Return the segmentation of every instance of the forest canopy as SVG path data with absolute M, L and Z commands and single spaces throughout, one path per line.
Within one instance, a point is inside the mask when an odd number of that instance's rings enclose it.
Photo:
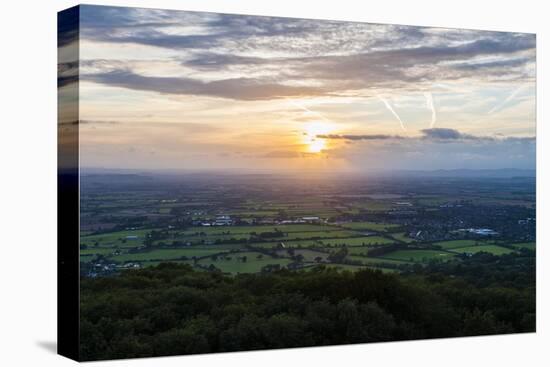
M 362 270 L 357 272 L 339 271 L 321 266 L 313 270 L 296 272 L 283 269 L 275 272 L 231 276 L 216 272 L 195 271 L 189 266 L 168 263 L 145 269 L 124 271 L 119 276 L 81 279 L 81 360 L 141 357 L 167 355 L 328 345 L 508 333 L 531 332 L 535 330 L 535 259 L 533 251 L 523 251 L 519 254 L 496 256 L 485 253 L 477 254 L 455 266 L 433 264 L 401 275 L 385 274 L 378 270 Z

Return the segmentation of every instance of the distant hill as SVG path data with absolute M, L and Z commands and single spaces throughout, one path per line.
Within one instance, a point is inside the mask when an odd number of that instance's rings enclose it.
M 426 177 L 465 177 L 500 178 L 525 177 L 536 177 L 536 170 L 507 168 L 505 169 L 456 169 L 446 170 L 442 169 L 438 170 L 401 170 L 392 172 L 391 175 L 413 176 L 417 177 L 421 176 Z
M 160 169 L 156 170 L 138 169 L 113 169 L 82 167 L 80 170 L 81 177 L 86 177 L 86 180 L 93 181 L 115 179 L 118 181 L 123 180 L 139 180 L 155 178 L 174 178 L 183 175 L 187 177 L 193 176 L 198 177 L 225 177 L 229 176 L 242 177 L 278 175 L 279 176 L 287 174 L 291 175 L 296 173 L 267 170 L 223 170 L 211 171 L 189 170 L 176 170 Z M 404 177 L 445 177 L 450 178 L 454 177 L 459 178 L 489 178 L 536 177 L 536 170 L 530 169 L 505 168 L 503 169 L 450 169 L 428 170 L 370 170 L 364 173 L 335 172 L 301 172 L 300 175 L 309 175 L 313 176 L 318 175 L 324 176 L 329 175 L 336 175 L 339 177 L 360 175 L 387 177 L 387 176 Z

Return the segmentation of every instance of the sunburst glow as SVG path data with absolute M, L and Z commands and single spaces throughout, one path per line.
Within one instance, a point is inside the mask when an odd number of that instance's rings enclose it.
M 315 121 L 307 124 L 304 134 L 304 142 L 307 146 L 308 153 L 319 153 L 327 148 L 327 143 L 326 139 L 320 138 L 317 136 L 333 133 L 334 129 L 329 123 L 325 122 Z
M 312 139 L 309 143 L 308 150 L 309 148 L 309 152 L 314 153 L 318 153 L 322 151 L 325 147 L 326 145 L 326 141 L 323 139 L 315 138 L 317 139 Z

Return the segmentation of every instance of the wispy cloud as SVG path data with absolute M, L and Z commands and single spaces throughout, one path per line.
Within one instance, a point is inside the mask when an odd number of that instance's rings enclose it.
M 322 114 L 316 111 L 314 111 L 308 108 L 302 104 L 295 101 L 291 99 L 288 99 L 289 103 L 298 108 L 303 110 L 308 113 L 313 114 L 319 117 L 323 120 L 327 122 L 330 122 L 330 120 L 328 119 Z
M 315 137 L 322 139 L 343 140 L 379 140 L 400 139 L 404 139 L 404 137 L 397 135 L 375 134 L 354 135 L 350 134 L 338 135 L 340 134 L 320 134 Z
M 515 99 L 517 95 L 529 87 L 529 83 L 526 83 L 521 85 L 514 90 L 513 90 L 511 94 L 500 103 L 494 106 L 488 113 L 489 115 L 493 113 L 503 109 L 506 105 L 514 99 Z
M 433 99 L 433 95 L 429 92 L 425 92 L 424 95 L 426 99 L 426 105 L 429 110 L 431 110 L 431 117 L 430 128 L 433 128 L 436 122 L 437 117 Z
M 379 95 L 378 96 L 378 97 L 384 104 L 387 109 L 392 113 L 395 118 L 399 121 L 401 129 L 404 131 L 406 131 L 405 125 L 404 124 L 400 117 L 397 113 L 393 108 L 388 100 L 383 97 Z
M 258 84 L 277 84 L 283 81 L 309 81 L 306 85 L 314 85 L 333 94 L 368 88 L 380 88 L 407 89 L 413 84 L 429 84 L 473 78 L 501 80 L 503 72 L 510 81 L 527 77 L 525 66 L 534 62 L 535 39 L 534 35 L 497 32 L 447 30 L 443 32 L 434 32 L 429 28 L 331 21 L 250 16 L 241 16 L 207 13 L 167 11 L 109 7 L 84 7 L 81 23 L 81 39 L 116 45 L 121 43 L 153 48 L 150 53 L 167 53 L 172 56 L 167 62 L 179 60 L 184 71 L 194 70 L 193 78 L 206 83 L 218 79 L 219 73 L 230 73 L 239 78 L 254 78 Z M 489 55 L 492 61 L 478 61 Z
M 157 77 L 140 75 L 130 71 L 116 70 L 108 72 L 83 75 L 80 79 L 108 85 L 137 90 L 157 92 L 164 94 L 197 95 L 211 96 L 239 100 L 263 100 L 324 94 L 328 92 L 319 87 L 293 86 L 271 82 L 262 81 L 252 78 L 234 78 L 211 81 L 205 81 L 182 77 Z

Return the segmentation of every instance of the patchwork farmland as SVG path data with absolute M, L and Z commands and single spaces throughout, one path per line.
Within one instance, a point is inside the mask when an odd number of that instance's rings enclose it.
M 455 218 L 468 218 L 470 227 L 478 226 L 472 212 L 485 209 L 471 202 L 480 198 L 479 192 L 449 197 L 444 190 L 437 194 L 375 193 L 382 188 L 375 185 L 364 193 L 349 195 L 348 191 L 366 191 L 354 181 L 330 185 L 302 195 L 301 190 L 280 192 L 285 186 L 298 183 L 259 180 L 258 185 L 269 189 L 262 191 L 251 185 L 245 190 L 228 181 L 226 189 L 199 178 L 201 190 L 187 189 L 170 180 L 162 181 L 144 195 L 140 176 L 135 178 L 139 184 L 122 182 L 106 186 L 103 177 L 94 177 L 83 187 L 82 204 L 83 209 L 80 254 L 83 275 L 95 276 L 115 273 L 119 270 L 154 266 L 164 262 L 185 263 L 200 271 L 217 271 L 230 274 L 268 272 L 280 270 L 308 271 L 321 267 L 352 271 L 369 268 L 390 272 L 410 271 L 413 266 L 462 262 L 464 258 L 483 253 L 499 256 L 534 250 L 530 226 L 518 226 L 515 234 L 503 229 L 507 223 L 500 223 L 487 235 L 458 222 Z M 503 207 L 511 217 L 529 217 L 531 202 L 525 201 L 524 207 L 516 204 L 527 195 L 518 193 L 513 205 Z M 424 190 L 419 183 L 417 191 Z M 484 199 L 494 205 L 494 200 Z

